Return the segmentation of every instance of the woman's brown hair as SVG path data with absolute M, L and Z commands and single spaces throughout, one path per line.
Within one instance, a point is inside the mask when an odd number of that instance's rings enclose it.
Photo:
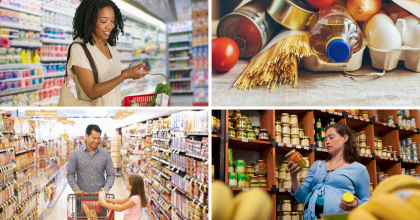
M 132 187 L 131 192 L 129 197 L 131 198 L 132 196 L 139 195 L 141 199 L 141 207 L 145 207 L 147 206 L 147 202 L 145 194 L 145 190 L 143 178 L 141 176 L 137 175 L 130 175 L 128 179 L 129 183 L 131 186 Z
M 325 132 L 326 132 L 331 128 L 335 128 L 337 133 L 342 137 L 348 136 L 348 140 L 344 143 L 344 148 L 343 153 L 345 162 L 348 163 L 353 163 L 353 162 L 358 160 L 359 156 L 357 151 L 356 140 L 355 131 L 351 129 L 346 125 L 341 123 L 335 123 L 337 124 L 333 124 L 328 127 L 327 128 Z M 333 158 L 331 154 L 328 158 L 329 159 Z

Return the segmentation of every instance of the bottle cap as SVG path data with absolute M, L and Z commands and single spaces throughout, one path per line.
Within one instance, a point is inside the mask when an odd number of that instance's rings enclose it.
M 345 193 L 344 193 L 342 197 L 343 201 L 349 204 L 353 203 L 354 199 L 354 198 L 353 194 L 352 194 L 348 192 L 347 192 Z
M 348 43 L 343 38 L 339 37 L 337 38 L 335 38 L 331 39 L 329 43 L 327 43 L 327 54 L 330 59 L 334 62 L 336 63 L 340 63 L 345 61 L 349 58 L 350 54 L 350 47 Z

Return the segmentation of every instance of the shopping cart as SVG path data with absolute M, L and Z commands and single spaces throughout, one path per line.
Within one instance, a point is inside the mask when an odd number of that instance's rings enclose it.
M 68 212 L 68 220 L 114 220 L 114 210 L 108 209 L 99 205 L 98 198 L 99 194 L 69 194 L 67 198 Z M 89 210 L 95 210 L 97 217 L 89 217 L 90 215 L 85 213 L 84 205 L 86 205 Z M 106 199 L 115 199 L 115 196 L 112 194 L 106 194 Z
M 123 98 L 122 105 L 124 107 L 129 107 L 131 106 L 130 102 L 133 100 L 137 100 L 135 101 L 140 102 L 145 101 L 152 100 L 155 94 L 143 94 L 145 95 L 140 95 L 126 96 Z M 160 75 L 164 77 L 167 85 L 168 83 L 168 81 L 165 75 L 163 74 L 158 73 L 156 74 L 147 74 L 150 75 Z M 170 101 L 168 101 L 168 106 L 170 106 Z M 147 105 L 148 106 L 139 106 L 142 107 L 151 107 Z

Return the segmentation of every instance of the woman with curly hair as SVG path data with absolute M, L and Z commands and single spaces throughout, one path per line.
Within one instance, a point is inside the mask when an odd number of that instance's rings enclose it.
M 304 203 L 304 219 L 320 219 L 322 213 L 328 214 L 351 210 L 359 205 L 368 201 L 370 197 L 370 180 L 368 172 L 365 166 L 357 162 L 358 156 L 354 131 L 344 124 L 333 124 L 327 128 L 325 140 L 327 150 L 330 155 L 326 161 L 316 161 L 309 170 L 307 176 L 300 185 L 297 175 L 300 170 L 297 164 L 290 162 L 287 166 L 289 170 L 292 184 L 291 193 L 299 203 Z M 345 192 L 349 192 L 354 195 L 354 199 L 352 203 L 347 203 L 342 200 L 342 196 Z
M 67 70 L 76 84 L 77 96 L 79 100 L 91 101 L 99 97 L 103 97 L 105 106 L 121 106 L 121 91 L 120 84 L 127 79 L 139 79 L 148 74 L 148 71 L 138 71 L 144 64 L 122 70 L 121 64 L 116 47 L 117 38 L 120 32 L 124 35 L 124 25 L 121 12 L 114 2 L 110 0 L 83 0 L 76 11 L 73 23 L 74 40 L 69 52 L 70 57 L 67 64 Z M 82 46 L 76 42 L 85 44 L 93 59 L 98 73 L 98 83 L 96 83 L 91 66 Z

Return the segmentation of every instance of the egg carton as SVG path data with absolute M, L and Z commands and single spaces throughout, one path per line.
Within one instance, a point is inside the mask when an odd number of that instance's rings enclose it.
M 403 46 L 400 48 L 388 50 L 383 50 L 372 47 L 368 45 L 368 46 L 373 67 L 379 69 L 387 71 L 394 70 L 397 66 L 399 61 L 404 61 L 404 66 L 408 69 L 416 72 L 420 72 L 420 48 L 412 48 L 407 46 Z M 396 27 L 401 35 L 402 39 L 404 39 L 404 37 L 407 33 L 407 27 L 405 19 L 398 19 L 396 23 Z M 368 35 L 368 42 L 370 42 L 369 37 Z
M 311 55 L 303 58 L 302 60 L 304 68 L 308 70 L 317 72 L 336 71 L 355 71 L 361 68 L 363 57 L 363 53 L 366 47 L 364 46 L 363 46 L 360 51 L 357 52 L 353 54 L 348 62 L 344 63 L 329 63 L 319 60 L 317 56 L 315 55 Z

